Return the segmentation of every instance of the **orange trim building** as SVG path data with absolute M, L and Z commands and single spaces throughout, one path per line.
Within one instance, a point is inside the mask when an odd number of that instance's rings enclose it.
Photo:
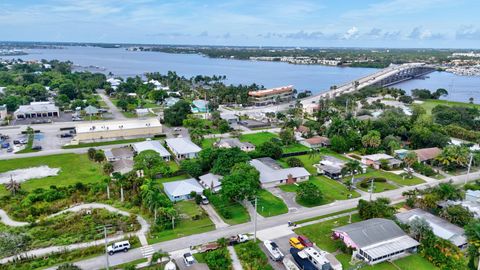
M 253 98 L 253 102 L 255 106 L 261 106 L 275 103 L 279 101 L 282 102 L 291 100 L 293 97 L 294 88 L 292 84 L 287 86 L 267 89 L 263 90 L 249 91 L 248 95 Z

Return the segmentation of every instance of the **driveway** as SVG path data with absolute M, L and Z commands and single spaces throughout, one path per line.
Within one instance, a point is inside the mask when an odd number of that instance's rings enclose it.
M 237 255 L 235 251 L 234 247 L 229 245 L 227 248 L 229 252 L 230 256 L 232 260 L 232 262 L 233 270 L 243 270 L 243 268 Z
M 97 90 L 98 95 L 99 95 L 106 104 L 108 107 L 110 112 L 116 120 L 123 120 L 127 119 L 122 113 L 112 102 L 107 95 L 106 95 L 104 90 Z
M 217 229 L 220 228 L 222 228 L 230 226 L 229 224 L 225 223 L 215 210 L 210 204 L 206 205 L 201 205 L 201 206 L 207 213 Z
M 267 188 L 267 190 L 284 201 L 288 208 L 289 213 L 290 212 L 295 212 L 305 207 L 298 204 L 295 199 L 297 193 L 293 192 L 286 192 L 277 187 L 272 187 L 274 188 Z

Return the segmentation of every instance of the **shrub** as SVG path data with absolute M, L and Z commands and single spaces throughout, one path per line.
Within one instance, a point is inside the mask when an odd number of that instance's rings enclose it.
M 211 251 L 204 254 L 204 258 L 206 263 L 211 270 L 218 270 L 231 269 L 231 265 L 232 261 L 230 258 L 228 250 L 225 248 L 215 250 Z
M 299 158 L 293 157 L 286 159 L 287 164 L 291 167 L 304 167 L 304 165 L 302 161 Z

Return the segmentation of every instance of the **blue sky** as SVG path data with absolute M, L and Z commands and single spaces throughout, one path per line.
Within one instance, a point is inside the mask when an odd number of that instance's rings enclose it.
M 60 41 L 126 43 L 231 45 L 349 47 L 423 47 L 480 48 L 480 20 L 478 16 L 480 1 L 476 0 L 301 0 L 294 1 L 270 0 L 197 1 L 189 0 L 3 0 L 0 3 L 0 39 L 20 41 Z

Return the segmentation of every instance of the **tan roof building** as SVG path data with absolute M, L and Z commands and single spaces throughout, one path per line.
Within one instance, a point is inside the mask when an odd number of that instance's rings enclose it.
M 441 154 L 442 150 L 441 149 L 437 147 L 432 147 L 434 148 L 425 148 L 414 150 L 414 151 L 416 154 L 419 162 L 424 162 L 429 161 L 434 159 Z
M 330 145 L 330 141 L 329 138 L 321 136 L 315 136 L 301 141 L 301 145 L 302 144 L 310 148 L 315 148 L 328 146 Z
M 294 88 L 292 84 L 287 86 L 267 89 L 263 90 L 249 91 L 248 95 L 253 98 L 253 103 L 257 106 L 261 106 L 271 104 L 277 102 L 277 100 L 283 101 L 290 100 L 293 96 L 293 92 Z

